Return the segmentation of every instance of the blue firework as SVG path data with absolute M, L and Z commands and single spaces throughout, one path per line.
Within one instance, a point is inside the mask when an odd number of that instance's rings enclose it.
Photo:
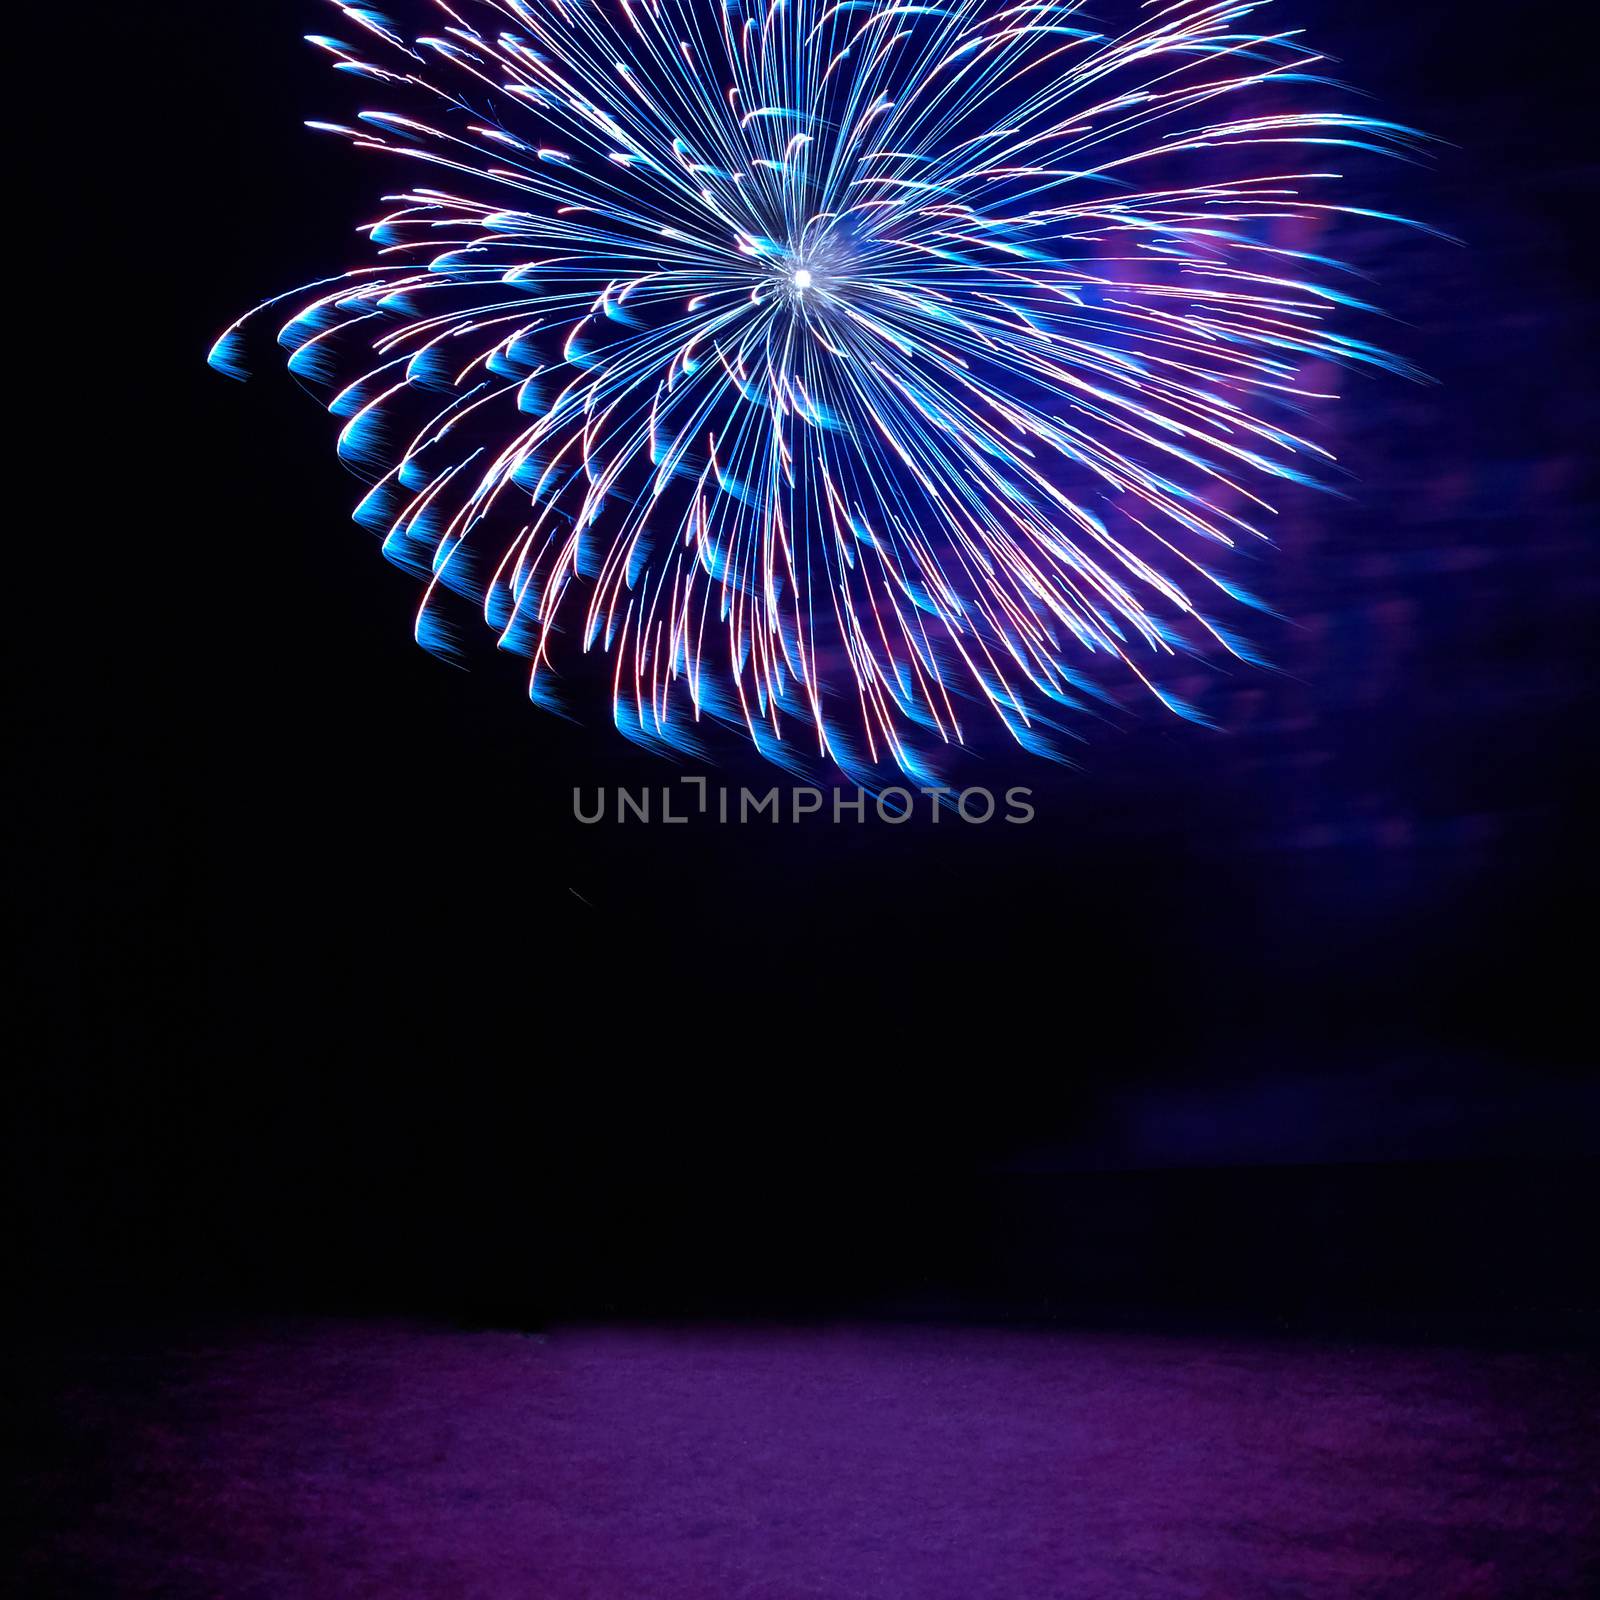
M 1296 33 L 1264 31 L 1263 3 L 1125 4 L 1120 28 L 1098 27 L 1076 0 L 903 4 L 882 0 L 445 0 L 414 7 L 427 32 L 338 0 L 342 38 L 313 36 L 342 72 L 368 82 L 387 107 L 316 127 L 390 159 L 406 186 L 366 228 L 368 262 L 298 291 L 280 336 L 292 373 L 329 391 L 343 459 L 372 483 L 355 514 L 424 585 L 416 637 L 449 655 L 465 596 L 503 647 L 528 657 L 531 696 L 549 707 L 603 683 L 618 728 L 649 745 L 695 750 L 712 721 L 740 728 L 767 756 L 933 780 L 941 751 L 996 727 L 1030 751 L 1054 756 L 1074 709 L 1137 681 L 1178 715 L 1199 715 L 1161 686 L 1167 664 L 1186 651 L 1256 656 L 1222 617 L 1247 596 L 1228 572 L 1230 550 L 1260 540 L 1279 485 L 1316 482 L 1327 453 L 1290 427 L 1336 365 L 1406 370 L 1398 359 L 1328 324 L 1360 306 L 1344 268 L 1308 244 L 1343 217 L 1380 214 L 1328 198 L 1340 150 L 1408 151 L 1418 134 L 1347 110 Z M 217 341 L 212 364 L 241 377 L 247 317 Z

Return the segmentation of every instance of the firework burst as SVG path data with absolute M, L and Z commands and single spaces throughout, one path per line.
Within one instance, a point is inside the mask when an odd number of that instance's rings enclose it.
M 647 745 L 693 751 L 714 721 L 740 728 L 768 757 L 935 780 L 938 753 L 998 726 L 1029 751 L 1057 755 L 1069 713 L 1135 679 L 1178 715 L 1197 716 L 1161 683 L 1175 656 L 1223 652 L 1258 659 L 1216 612 L 1251 600 L 1227 571 L 1229 552 L 1261 540 L 1274 484 L 1315 481 L 1327 454 L 1290 428 L 1331 366 L 1405 367 L 1327 321 L 1359 303 L 1340 264 L 1308 248 L 1330 223 L 1380 214 L 1325 198 L 1341 150 L 1407 151 L 1415 132 L 1348 112 L 1294 32 L 1261 32 L 1260 3 L 1104 4 L 1125 26 L 1102 29 L 1078 3 L 854 0 L 437 0 L 418 34 L 361 5 L 337 3 L 345 38 L 312 36 L 342 71 L 381 89 L 390 108 L 315 126 L 414 168 L 416 180 L 368 227 L 369 264 L 297 291 L 281 341 L 292 373 L 331 392 L 342 458 L 372 482 L 355 515 L 424 586 L 416 637 L 448 656 L 465 595 L 504 647 L 528 657 L 533 700 L 557 707 L 600 660 L 616 726 Z M 247 317 L 217 341 L 212 364 L 242 376 Z

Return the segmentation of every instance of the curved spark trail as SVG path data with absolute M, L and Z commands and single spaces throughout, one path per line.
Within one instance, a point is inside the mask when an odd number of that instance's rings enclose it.
M 435 0 L 417 37 L 368 7 L 336 1 L 348 40 L 314 35 L 338 66 L 402 107 L 314 125 L 411 166 L 417 180 L 369 227 L 371 263 L 267 303 L 298 302 L 280 336 L 293 374 L 332 389 L 341 457 L 373 482 L 356 515 L 425 586 L 416 637 L 450 655 L 450 597 L 475 601 L 503 647 L 530 657 L 532 698 L 551 707 L 580 657 L 604 652 L 617 727 L 650 746 L 694 750 L 709 719 L 741 728 L 767 756 L 933 780 L 937 752 L 997 723 L 1030 752 L 1057 755 L 1065 715 L 1131 673 L 1176 713 L 1204 720 L 1160 685 L 1178 653 L 1256 655 L 1212 610 L 1252 600 L 1221 570 L 1232 547 L 1261 539 L 1273 484 L 1312 481 L 1327 453 L 1286 428 L 1330 365 L 1410 369 L 1325 321 L 1352 306 L 1347 268 L 1303 246 L 1340 218 L 1382 215 L 1325 199 L 1341 150 L 1406 152 L 1421 140 L 1412 130 L 1321 106 L 1338 95 L 1294 32 L 1256 32 L 1263 3 L 1105 1 L 1128 25 L 1101 32 L 1080 4 L 983 0 Z M 241 377 L 246 317 L 216 343 L 212 364 Z

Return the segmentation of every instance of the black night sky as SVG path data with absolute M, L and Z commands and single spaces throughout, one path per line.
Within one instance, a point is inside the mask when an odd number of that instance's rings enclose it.
M 457 1328 L 857 1319 L 1042 1327 L 1268 1329 L 1275 1335 L 1569 1343 L 1597 1306 L 1585 1241 L 1600 1100 L 1591 1004 L 1595 286 L 1579 223 L 1596 183 L 1587 95 L 1555 13 L 1357 3 L 1292 8 L 1380 109 L 1441 139 L 1432 163 L 1392 171 L 1382 199 L 1462 238 L 1365 241 L 1389 342 L 1439 381 L 1362 378 L 1330 422 L 1350 498 L 1293 499 L 1257 583 L 1289 620 L 1256 627 L 1280 672 L 1239 671 L 1207 690 L 1220 732 L 1138 711 L 1097 726 L 1072 770 L 988 752 L 967 781 L 1034 789 L 1029 826 L 578 823 L 573 790 L 672 785 L 685 769 L 527 705 L 517 662 L 446 667 L 411 642 L 415 587 L 347 517 L 360 487 L 333 459 L 330 423 L 264 351 L 245 386 L 206 369 L 209 340 L 252 300 L 352 261 L 379 172 L 299 125 L 350 98 L 298 36 L 323 24 L 312 5 L 79 7 L 28 60 L 31 136 L 61 215 L 33 226 L 38 317 L 55 325 L 26 375 L 52 463 L 13 451 L 12 481 L 43 490 L 12 530 L 45 569 L 10 605 L 38 630 L 23 663 L 13 879 L 24 909 L 9 1124 L 17 1331 L 35 1354 L 200 1317 L 419 1317 Z M 484 1588 L 93 1588 L 81 1593 L 502 1593 Z M 709 781 L 763 788 L 786 777 L 731 754 Z M 1509 1583 L 1448 1594 L 1556 1593 Z

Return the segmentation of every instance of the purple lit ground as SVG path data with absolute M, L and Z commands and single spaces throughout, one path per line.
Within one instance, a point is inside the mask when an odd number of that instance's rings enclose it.
M 402 1325 L 292 1324 L 67 1358 L 66 1424 L 33 1484 L 36 1593 L 276 1600 L 390 1596 L 474 1600 L 979 1600 L 1252 1600 L 1256 1597 L 1512 1597 L 1529 1600 L 1579 1594 L 1595 1538 L 1595 1371 L 1574 1354 L 1441 1351 L 1202 1338 L 890 1328 L 795 1330 L 565 1330 L 543 1339 Z

